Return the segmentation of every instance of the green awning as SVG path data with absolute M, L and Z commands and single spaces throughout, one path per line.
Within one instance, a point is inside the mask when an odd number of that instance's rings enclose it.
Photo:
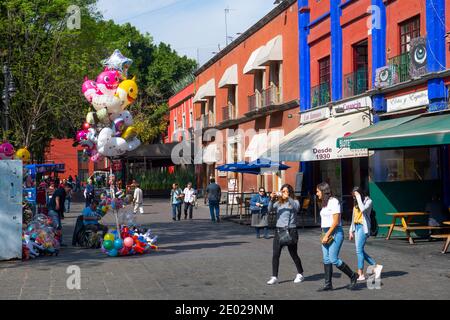
M 409 147 L 439 145 L 450 144 L 450 114 L 433 115 L 429 114 L 418 115 L 382 121 L 372 126 L 354 133 L 348 137 L 349 141 L 350 149 L 359 149 L 363 148 L 372 149 L 387 149 Z

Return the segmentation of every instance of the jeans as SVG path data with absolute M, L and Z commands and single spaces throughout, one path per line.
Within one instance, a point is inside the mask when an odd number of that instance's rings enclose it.
M 177 203 L 179 204 L 172 204 L 172 213 L 173 219 L 176 219 L 178 215 L 178 220 L 182 219 L 181 218 L 181 203 Z
M 192 219 L 193 213 L 193 204 L 188 202 L 184 202 L 184 211 L 185 219 L 187 218 L 188 212 L 189 210 L 189 219 Z
M 341 226 L 340 226 L 335 229 L 333 235 L 334 239 L 332 243 L 328 245 L 322 244 L 323 260 L 323 264 L 332 264 L 339 267 L 344 263 L 339 257 L 340 250 L 342 246 L 344 238 L 344 234 L 343 230 Z M 324 233 L 330 229 L 325 227 L 323 230 Z
M 66 212 L 69 213 L 70 211 L 71 202 L 71 198 L 69 197 L 67 198 L 66 198 L 65 202 Z
M 260 233 L 261 229 L 264 229 L 264 237 L 269 237 L 269 234 L 268 227 L 255 227 L 257 239 L 258 238 L 260 237 Z
M 279 244 L 279 235 L 277 231 L 275 231 L 275 235 L 273 243 L 273 247 L 272 270 L 272 276 L 278 277 L 279 263 L 281 252 L 283 247 Z M 299 274 L 303 274 L 303 269 L 302 264 L 297 252 L 298 248 L 297 241 L 294 244 L 287 246 L 290 255 L 293 261 Z M 298 233 L 296 228 L 290 230 L 291 237 L 298 239 Z
M 364 266 L 364 261 L 368 261 L 369 265 L 374 265 L 376 264 L 375 260 L 370 257 L 365 251 L 364 248 L 366 243 L 367 237 L 365 233 L 364 232 L 364 228 L 362 224 L 355 224 L 355 240 L 358 268 L 359 270 L 363 270 Z
M 220 212 L 219 201 L 210 200 L 209 203 L 209 207 L 211 219 L 213 221 L 218 221 L 220 220 L 220 216 L 219 218 Z M 214 212 L 215 210 L 215 214 L 214 216 Z

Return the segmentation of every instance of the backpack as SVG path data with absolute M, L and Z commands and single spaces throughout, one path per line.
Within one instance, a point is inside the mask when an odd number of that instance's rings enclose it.
M 376 218 L 376 213 L 373 209 L 370 216 L 370 222 L 371 226 L 370 231 L 370 236 L 376 237 L 378 233 L 379 229 L 379 227 Z

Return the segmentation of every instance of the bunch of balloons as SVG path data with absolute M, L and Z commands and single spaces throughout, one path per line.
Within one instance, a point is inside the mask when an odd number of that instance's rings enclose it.
M 58 255 L 60 247 L 61 233 L 59 230 L 55 230 L 52 226 L 52 222 L 50 218 L 42 214 L 38 214 L 28 225 L 24 224 L 22 235 L 22 256 L 24 260 L 37 257 L 37 256 Z
M 149 253 L 153 250 L 159 250 L 156 244 L 157 240 L 157 236 L 152 236 L 151 230 L 141 229 L 134 227 L 129 227 L 123 224 L 120 228 L 120 234 L 116 229 L 104 236 L 104 240 L 102 244 L 102 251 L 108 255 L 114 257 Z
M 29 162 L 31 156 L 30 153 L 26 147 L 20 149 L 16 152 L 12 144 L 7 141 L 2 142 L 4 143 L 0 143 L 0 160 L 11 160 L 15 159 L 17 160 L 21 160 L 25 163 Z
M 104 70 L 97 76 L 96 81 L 90 80 L 86 77 L 82 86 L 82 92 L 87 100 L 93 107 L 95 111 L 89 112 L 86 117 L 86 121 L 76 135 L 76 141 L 85 148 L 85 153 L 90 157 L 91 161 L 96 162 L 101 160 L 105 157 L 113 157 L 122 155 L 139 147 L 141 142 L 137 137 L 137 132 L 133 124 L 133 119 L 131 113 L 125 109 L 136 100 L 138 95 L 138 89 L 135 77 L 131 79 L 127 79 L 127 71 L 133 60 L 124 57 L 119 50 L 115 50 L 111 57 L 103 61 Z

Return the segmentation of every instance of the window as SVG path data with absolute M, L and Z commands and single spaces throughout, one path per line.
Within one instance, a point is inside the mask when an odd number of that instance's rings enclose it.
M 437 180 L 439 179 L 439 155 L 438 148 L 413 148 L 409 149 L 389 150 L 381 150 L 376 152 L 375 155 L 369 158 L 369 172 L 370 180 L 374 182 L 418 181 Z
M 182 118 L 182 128 L 183 130 L 186 129 L 186 115 L 187 114 L 183 113 Z
M 401 54 L 405 53 L 410 51 L 410 42 L 411 40 L 420 36 L 420 16 L 416 16 L 416 17 L 410 19 L 400 24 L 399 23 L 400 33 L 400 44 Z
M 346 79 L 345 85 L 349 86 L 344 89 L 349 90 L 350 95 L 346 95 L 346 97 L 363 93 L 368 90 L 368 44 L 367 40 L 366 40 L 353 46 L 353 73 L 350 77 Z
M 330 83 L 331 78 L 330 65 L 330 58 L 329 56 L 325 58 L 320 60 L 319 61 L 319 83 L 322 84 L 326 83 Z
M 193 126 L 194 121 L 193 116 L 193 112 L 192 109 L 189 113 L 190 127 L 191 129 L 194 125 Z

